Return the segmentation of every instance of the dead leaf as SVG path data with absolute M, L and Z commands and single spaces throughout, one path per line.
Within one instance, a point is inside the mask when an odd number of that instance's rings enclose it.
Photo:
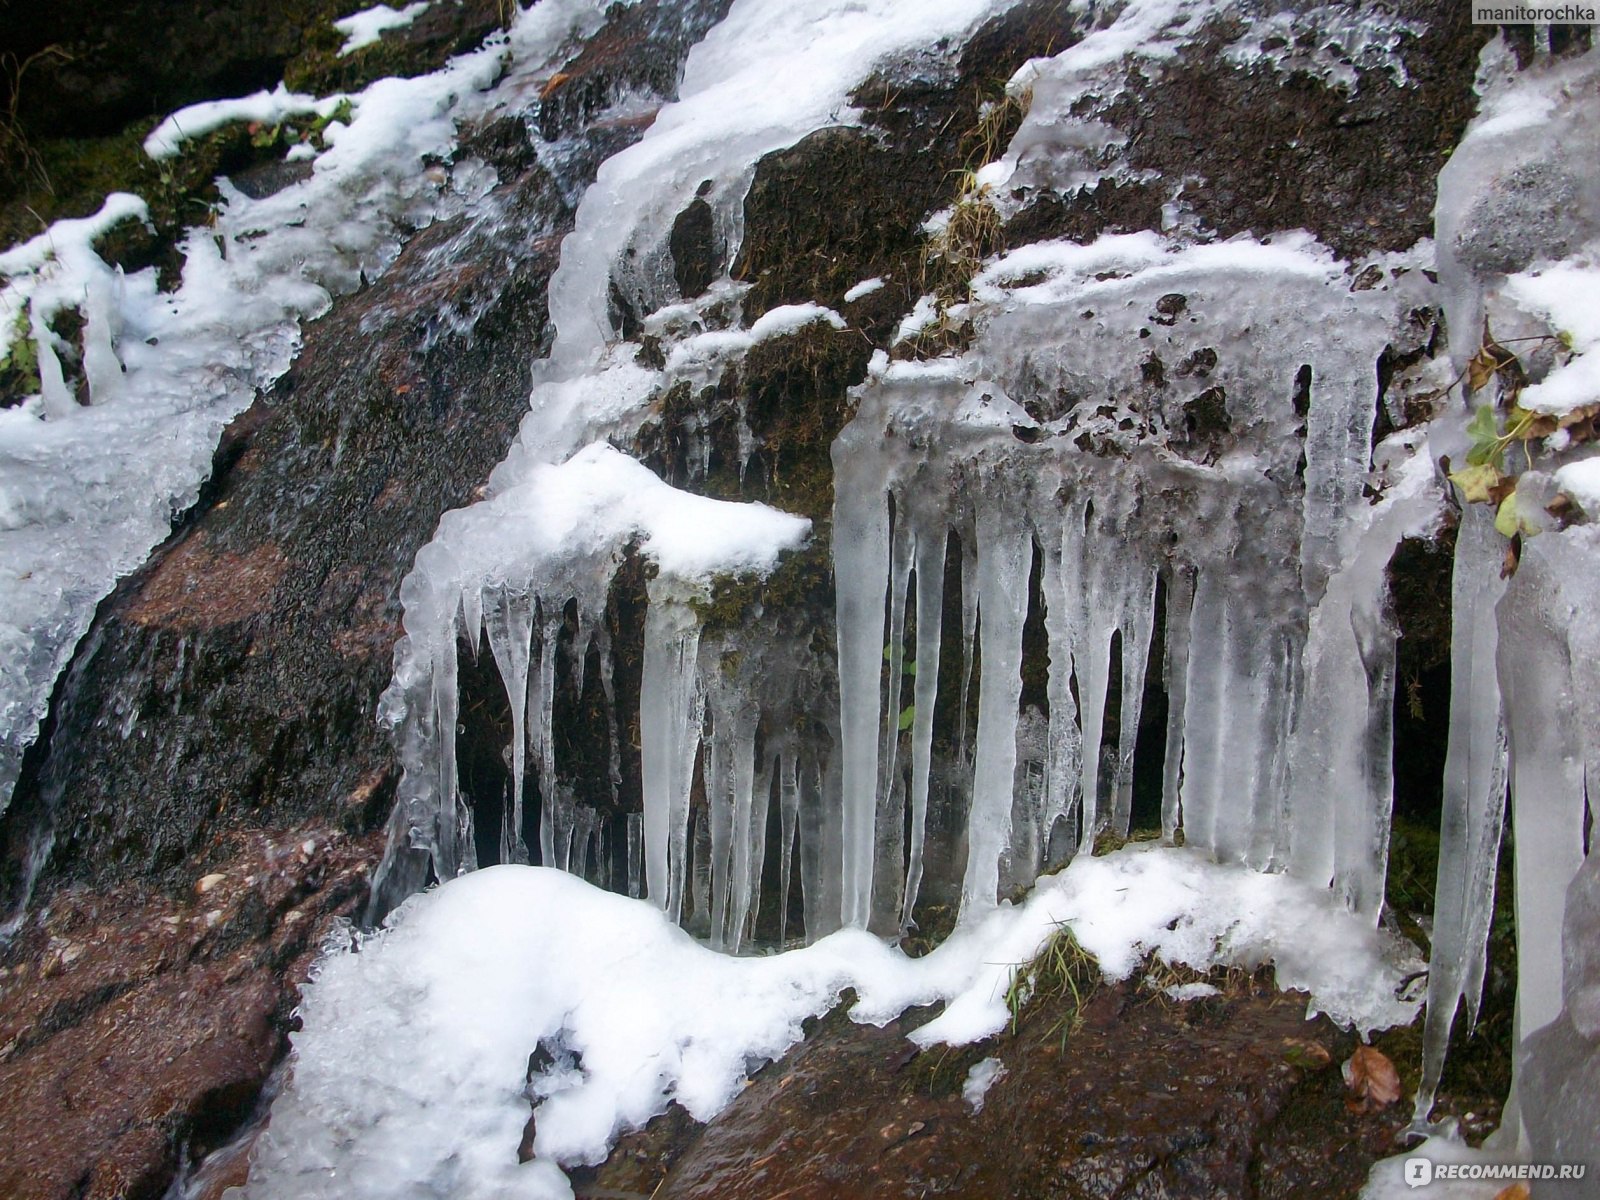
M 1467 383 L 1469 391 L 1474 392 L 1482 389 L 1495 375 L 1500 363 L 1488 345 L 1483 345 L 1468 363 Z
M 564 72 L 557 72 L 542 88 L 539 96 L 541 100 L 546 99 L 571 80 L 571 74 Z
M 1449 477 L 1461 490 L 1463 500 L 1467 503 L 1482 503 L 1489 500 L 1492 492 L 1502 481 L 1501 473 L 1490 463 L 1466 466 L 1458 471 L 1450 472 Z
M 1343 1064 L 1342 1071 L 1347 1088 L 1351 1094 L 1346 1104 L 1353 1112 L 1374 1112 L 1392 1105 L 1400 1098 L 1401 1088 L 1398 1074 L 1392 1062 L 1380 1051 L 1372 1046 L 1358 1046 L 1351 1058 Z
M 1520 533 L 1510 539 L 1504 557 L 1501 570 L 1501 579 L 1508 579 L 1514 576 L 1518 568 L 1520 561 L 1522 539 Z
M 1494 1200 L 1530 1200 L 1531 1194 L 1529 1186 L 1524 1182 L 1519 1181 L 1509 1185 L 1496 1194 Z

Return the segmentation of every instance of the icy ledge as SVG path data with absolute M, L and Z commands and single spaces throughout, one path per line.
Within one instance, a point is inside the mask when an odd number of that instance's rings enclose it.
M 599 1161 L 620 1131 L 641 1126 L 675 1099 L 699 1120 L 710 1119 L 737 1094 L 750 1066 L 778 1057 L 800 1039 L 802 1020 L 831 1008 L 846 987 L 857 990 L 854 1020 L 881 1025 L 911 1005 L 945 1001 L 945 1013 L 912 1035 L 920 1045 L 969 1043 L 1001 1031 L 1009 1017 L 1003 1000 L 1013 970 L 1066 924 L 1112 980 L 1129 977 L 1148 953 L 1199 968 L 1276 961 L 1279 986 L 1309 990 L 1312 1008 L 1363 1029 L 1411 1020 L 1417 1005 L 1393 998 L 1408 965 L 1395 961 L 1380 935 L 1334 902 L 1328 892 L 1283 876 L 1218 865 L 1193 850 L 1148 846 L 1075 861 L 1019 907 L 1004 906 L 960 930 L 928 957 L 912 960 L 860 929 L 844 929 L 806 948 L 771 957 L 737 958 L 710 951 L 671 923 L 656 906 L 596 889 L 571 875 L 543 868 L 500 866 L 466 875 L 406 903 L 384 930 L 326 958 L 302 1005 L 304 1029 L 294 1037 L 293 1076 L 258 1147 L 246 1198 L 570 1197 L 557 1165 Z M 538 1100 L 534 1161 L 516 1162 L 531 1098 Z M 556 1064 L 524 1086 L 530 1053 L 542 1043 Z

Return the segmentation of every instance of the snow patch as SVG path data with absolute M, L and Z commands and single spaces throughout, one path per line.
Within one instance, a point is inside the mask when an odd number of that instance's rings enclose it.
M 204 136 L 232 122 L 258 122 L 265 125 L 275 125 L 290 117 L 309 115 L 330 117 L 347 98 L 340 94 L 322 98 L 306 94 L 292 93 L 281 83 L 271 91 L 263 90 L 246 97 L 202 102 L 179 110 L 165 118 L 145 139 L 142 147 L 150 158 L 160 161 L 175 157 L 181 153 L 184 143 Z
M 1316 890 L 1288 878 L 1215 865 L 1188 849 L 1131 847 L 1105 857 L 1078 860 L 1019 907 L 997 909 L 922 959 L 911 959 L 860 929 L 842 930 L 806 948 L 766 957 L 734 958 L 700 946 L 658 910 L 545 868 L 502 866 L 475 872 L 407 902 L 382 932 L 325 958 L 305 994 L 291 1077 L 257 1149 L 246 1197 L 355 1200 L 424 1195 L 561 1197 L 563 1183 L 550 1167 L 600 1161 L 618 1134 L 642 1126 L 674 1099 L 699 1120 L 709 1120 L 737 1094 L 753 1065 L 777 1058 L 800 1039 L 803 1020 L 831 1009 L 846 987 L 858 992 L 851 1018 L 880 1026 L 911 1005 L 948 1001 L 944 1016 L 912 1035 L 919 1045 L 970 1043 L 1004 1029 L 1009 977 L 1065 924 L 1099 958 L 1107 978 L 1125 978 L 1149 952 L 1199 968 L 1225 963 L 1253 967 L 1277 954 L 1280 986 L 1310 988 L 1312 1004 L 1360 1026 L 1409 1019 L 1416 1007 L 1393 999 L 1402 968 L 1387 958 L 1383 939 Z M 514 1152 L 529 1116 L 530 1096 L 537 1100 L 536 1163 L 518 1167 Z M 530 1053 L 542 1044 L 551 1050 L 552 1077 L 525 1082 Z M 1002 1069 L 995 1064 L 971 1076 L 963 1093 L 974 1103 Z
M 386 5 L 378 5 L 334 21 L 332 25 L 347 38 L 338 53 L 341 58 L 379 41 L 383 32 L 392 29 L 407 27 L 430 8 L 432 0 L 418 0 L 398 10 Z

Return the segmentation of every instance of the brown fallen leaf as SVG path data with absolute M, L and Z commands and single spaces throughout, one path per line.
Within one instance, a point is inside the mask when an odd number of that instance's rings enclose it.
M 1530 1189 L 1526 1183 L 1519 1181 L 1508 1186 L 1496 1194 L 1495 1200 L 1530 1200 L 1531 1194 Z
M 1400 1099 L 1401 1087 L 1398 1074 L 1392 1062 L 1380 1051 L 1372 1046 L 1358 1046 L 1351 1058 L 1343 1064 L 1342 1071 L 1347 1088 L 1351 1094 L 1346 1103 L 1352 1112 L 1374 1112 L 1387 1107 Z

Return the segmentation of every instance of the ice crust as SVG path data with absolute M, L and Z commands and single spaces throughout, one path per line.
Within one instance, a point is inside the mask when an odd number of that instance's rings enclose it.
M 299 347 L 301 322 L 325 313 L 333 298 L 377 277 L 397 256 L 406 230 L 464 211 L 491 222 L 493 171 L 473 160 L 430 171 L 429 156 L 450 157 L 458 124 L 490 111 L 557 52 L 573 31 L 598 23 L 601 5 L 580 0 L 548 0 L 524 16 L 506 41 L 459 57 L 431 76 L 380 80 L 350 99 L 352 119 L 329 126 L 309 178 L 263 199 L 247 197 L 223 179 L 214 222 L 185 236 L 182 282 L 171 295 L 158 290 L 155 268 L 125 276 L 93 252 L 94 237 L 119 221 L 145 216 L 138 197 L 114 194 L 95 217 L 59 222 L 31 241 L 0 254 L 0 355 L 20 336 L 33 340 L 40 366 L 41 396 L 0 414 L 0 809 L 8 802 L 23 750 L 33 741 L 54 683 L 102 597 L 166 535 L 173 517 L 194 501 L 223 426 L 288 367 Z M 184 110 L 152 134 L 151 153 L 177 152 L 177 137 L 195 135 L 211 123 L 246 117 L 273 121 L 308 102 L 279 91 Z M 86 318 L 82 338 L 70 346 L 48 327 L 52 314 L 75 308 Z M 81 362 L 87 396 L 73 396 L 62 367 L 67 358 Z
M 600 1161 L 617 1133 L 640 1126 L 674 1100 L 700 1121 L 710 1119 L 737 1094 L 747 1074 L 800 1040 L 802 1020 L 833 1008 L 845 988 L 856 989 L 852 1019 L 880 1025 L 909 1005 L 948 1000 L 944 1015 L 912 1036 L 919 1045 L 974 1042 L 1002 1029 L 1009 1018 L 1004 997 L 1012 972 L 1066 923 L 1111 979 L 1127 978 L 1150 952 L 1202 969 L 1221 962 L 1253 967 L 1277 954 L 1279 983 L 1311 990 L 1311 1004 L 1364 1027 L 1404 1018 L 1416 1005 L 1389 1000 L 1406 965 L 1387 959 L 1384 939 L 1320 890 L 1286 877 L 1218 865 L 1192 850 L 1144 847 L 1075 862 L 1021 906 L 997 909 L 922 959 L 911 959 L 860 929 L 844 929 L 803 949 L 766 957 L 726 957 L 695 942 L 652 905 L 607 893 L 560 871 L 518 866 L 488 867 L 408 901 L 382 933 L 326 957 L 304 995 L 302 1032 L 294 1035 L 293 1075 L 255 1152 L 246 1198 L 373 1200 L 383 1197 L 567 1196 L 566 1182 L 553 1167 Z M 515 1155 L 532 1099 L 538 1100 L 534 1162 L 519 1166 Z M 554 1065 L 527 1080 L 528 1056 L 542 1045 Z

